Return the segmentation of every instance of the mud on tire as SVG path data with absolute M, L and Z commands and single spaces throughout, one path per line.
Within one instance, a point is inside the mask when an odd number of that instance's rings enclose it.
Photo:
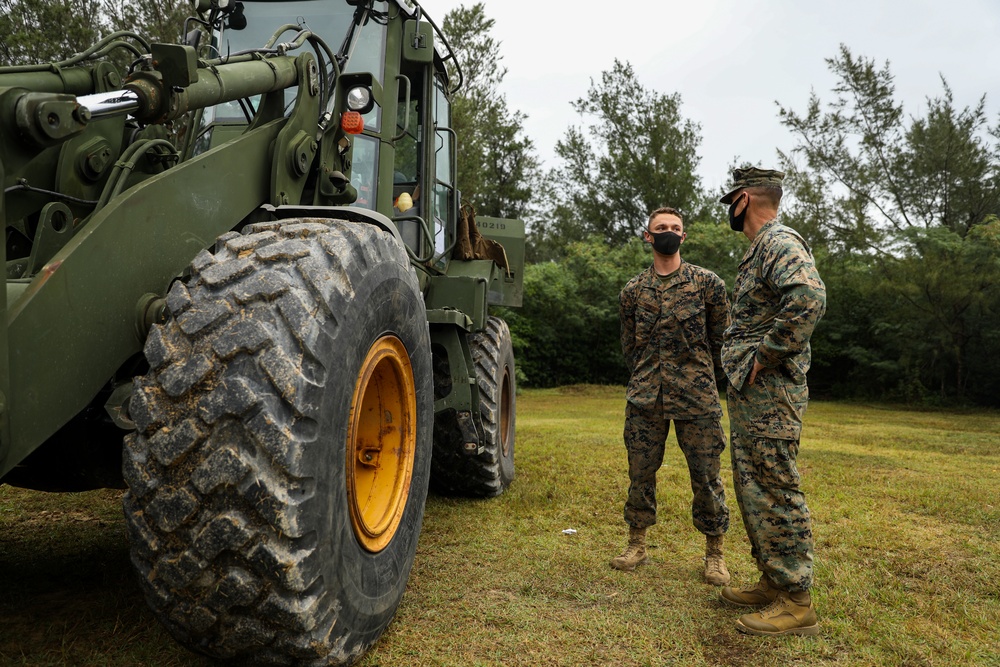
M 433 416 L 430 341 L 422 298 L 402 244 L 373 226 L 316 220 L 252 225 L 243 235 L 231 233 L 219 238 L 214 255 L 203 251 L 193 262 L 189 281 L 175 283 L 168 295 L 169 321 L 151 332 L 145 348 L 151 371 L 137 381 L 129 410 L 138 430 L 127 438 L 123 468 L 128 487 L 124 502 L 133 562 L 148 602 L 173 635 L 193 650 L 243 664 L 339 665 L 353 662 L 375 642 L 393 616 L 405 588 L 420 531 L 429 475 Z M 375 432 L 397 430 L 397 459 L 362 440 Z M 378 407 L 378 390 L 398 394 L 395 415 Z M 385 506 L 367 507 L 363 498 L 382 482 Z M 365 393 L 366 382 L 382 383 Z
M 479 410 L 485 433 L 483 452 L 474 456 L 468 456 L 461 451 L 461 437 L 452 415 L 439 416 L 435 429 L 435 439 L 431 478 L 432 488 L 439 493 L 480 497 L 491 497 L 500 495 L 508 488 L 515 476 L 514 455 L 516 400 L 515 360 L 509 328 L 504 320 L 490 315 L 485 331 L 469 336 L 469 343 L 477 375 L 480 400 Z

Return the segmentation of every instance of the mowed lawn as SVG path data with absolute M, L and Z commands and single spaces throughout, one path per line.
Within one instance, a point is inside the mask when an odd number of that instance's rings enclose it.
M 518 396 L 516 479 L 506 495 L 487 501 L 430 497 L 411 581 L 396 617 L 383 638 L 360 664 L 367 667 L 440 666 L 736 666 L 833 665 L 935 666 L 1000 664 L 1000 412 L 909 411 L 877 406 L 815 402 L 808 409 L 798 464 L 817 533 L 815 600 L 822 625 L 820 637 L 772 639 L 741 636 L 732 625 L 739 613 L 717 602 L 717 590 L 700 581 L 704 540 L 691 526 L 687 468 L 672 436 L 659 478 L 659 523 L 650 530 L 651 561 L 630 574 L 610 570 L 608 562 L 626 543 L 622 506 L 627 488 L 626 459 L 621 437 L 624 409 L 623 389 L 587 386 L 524 391 Z M 50 495 L 0 487 L 0 665 L 212 665 L 175 645 L 146 609 L 130 572 L 117 492 L 106 491 L 75 495 Z M 732 519 L 725 555 L 736 583 L 750 583 L 758 577 L 732 492 L 728 449 L 723 468 Z

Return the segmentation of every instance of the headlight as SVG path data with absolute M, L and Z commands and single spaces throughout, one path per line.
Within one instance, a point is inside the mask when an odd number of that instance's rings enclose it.
M 347 106 L 349 110 L 358 112 L 362 114 L 368 113 L 374 106 L 374 101 L 372 97 L 371 90 L 366 87 L 360 86 L 351 89 L 347 95 Z

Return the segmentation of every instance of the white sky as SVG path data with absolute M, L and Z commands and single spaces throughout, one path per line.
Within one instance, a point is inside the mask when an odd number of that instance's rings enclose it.
M 716 190 L 728 183 L 730 165 L 738 160 L 775 167 L 779 148 L 787 153 L 795 144 L 793 135 L 778 122 L 778 104 L 804 114 L 812 90 L 825 103 L 834 99 L 831 89 L 835 80 L 824 61 L 837 55 L 842 42 L 857 56 L 874 59 L 879 69 L 888 60 L 896 82 L 896 96 L 908 114 L 923 116 L 926 98 L 942 94 L 941 75 L 948 81 L 957 108 L 975 105 L 985 93 L 989 125 L 995 125 L 1000 107 L 1000 0 L 648 0 L 644 2 L 584 0 L 482 0 L 488 17 L 496 20 L 492 36 L 501 42 L 500 53 L 508 72 L 502 88 L 511 107 L 527 114 L 526 130 L 546 168 L 555 167 L 554 145 L 571 125 L 581 126 L 584 120 L 574 112 L 569 102 L 585 95 L 592 80 L 611 68 L 615 58 L 631 63 L 642 86 L 665 94 L 680 93 L 682 116 L 701 125 L 700 174 L 703 186 Z M 439 26 L 447 12 L 461 5 L 472 7 L 476 0 L 418 0 Z

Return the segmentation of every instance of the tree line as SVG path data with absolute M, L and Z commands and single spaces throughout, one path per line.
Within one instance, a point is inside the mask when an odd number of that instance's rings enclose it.
M 180 39 L 184 20 L 191 12 L 191 0 L 159 0 L 155 2 L 135 2 L 131 0 L 0 0 L 0 65 L 18 65 L 52 61 L 59 62 L 84 51 L 101 37 L 114 32 L 125 31 L 135 32 L 152 41 L 176 43 Z
M 989 124 L 983 96 L 975 106 L 957 108 L 946 80 L 918 115 L 906 115 L 896 96 L 891 68 L 842 48 L 826 62 L 837 81 L 825 100 L 815 93 L 802 111 L 781 104 L 778 117 L 797 142 L 790 154 L 778 153 L 778 167 L 787 173 L 780 217 L 809 241 L 828 291 L 828 311 L 814 334 L 810 386 L 815 396 L 919 403 L 1000 405 L 1000 122 Z M 533 143 L 518 130 L 518 142 L 494 143 L 506 158 L 462 150 L 459 157 L 476 177 L 458 178 L 463 194 L 485 215 L 522 216 L 530 227 L 523 308 L 503 312 L 512 329 L 523 383 L 540 386 L 586 383 L 623 384 L 627 378 L 618 340 L 618 293 L 627 280 L 650 264 L 652 255 L 637 234 L 653 208 L 669 204 L 684 212 L 688 238 L 681 251 L 685 260 L 713 270 L 731 285 L 748 242 L 728 229 L 718 193 L 705 191 L 697 176 L 700 127 L 683 116 L 680 94 L 654 91 L 641 84 L 629 62 L 615 61 L 572 106 L 579 119 L 556 144 L 557 165 L 546 172 L 537 167 Z M 453 10 L 445 19 L 445 32 L 461 56 L 474 57 L 493 44 L 483 2 Z M 490 164 L 504 162 L 531 166 L 512 184 L 491 171 Z M 473 114 L 462 121 L 487 137 L 496 127 L 469 107 L 455 110 Z M 498 106 L 506 105 L 499 88 L 505 70 L 494 66 L 488 86 Z
M 946 80 L 918 114 L 905 114 L 896 96 L 890 63 L 879 65 L 843 46 L 826 62 L 837 82 L 824 98 L 815 93 L 802 110 L 779 104 L 779 119 L 797 141 L 790 154 L 778 154 L 778 167 L 787 173 L 780 217 L 808 239 L 828 290 L 828 311 L 814 334 L 810 385 L 815 396 L 927 403 L 1000 404 L 1000 122 L 991 124 L 985 113 L 985 94 L 975 106 L 957 108 Z M 684 259 L 718 273 L 731 286 L 747 241 L 729 230 L 717 193 L 704 188 L 697 175 L 701 127 L 684 117 L 681 96 L 644 87 L 629 62 L 618 61 L 594 78 L 586 94 L 571 104 L 577 120 L 556 144 L 557 165 L 545 170 L 525 129 L 526 112 L 510 108 L 501 89 L 506 71 L 483 1 L 449 11 L 441 25 L 462 63 L 466 82 L 453 103 L 453 125 L 459 137 L 458 186 L 480 215 L 525 219 L 528 231 L 523 307 L 502 312 L 511 327 L 523 385 L 550 386 L 580 383 L 623 384 L 627 378 L 618 340 L 618 293 L 627 280 L 650 264 L 651 253 L 638 236 L 649 211 L 664 204 L 683 210 L 688 238 L 681 249 Z M 138 4 L 117 0 L 0 0 L 0 63 L 9 64 L 66 59 L 112 31 L 130 30 L 159 41 L 176 41 L 190 3 L 180 0 Z

